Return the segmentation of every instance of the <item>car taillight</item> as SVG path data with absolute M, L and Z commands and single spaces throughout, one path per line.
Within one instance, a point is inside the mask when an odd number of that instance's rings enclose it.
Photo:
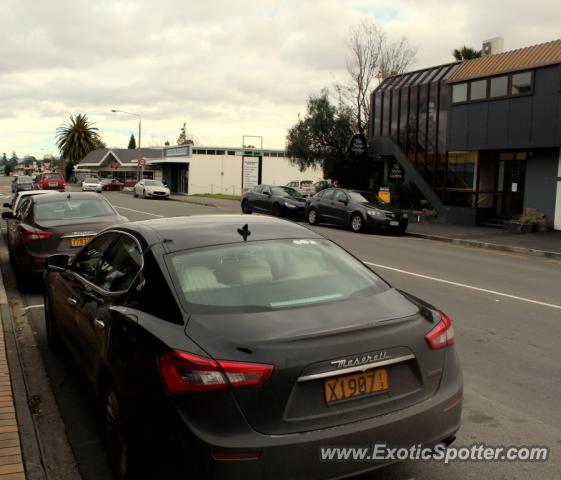
M 159 368 L 162 379 L 169 394 L 174 395 L 189 393 L 225 390 L 229 387 L 238 388 L 253 386 L 266 382 L 272 373 L 273 367 L 269 365 L 230 361 L 214 360 L 188 353 L 176 351 L 169 351 L 159 356 Z
M 50 239 L 53 235 L 52 232 L 46 231 L 40 231 L 25 229 L 23 229 L 21 238 L 23 243 L 29 243 L 35 241 Z
M 437 311 L 440 316 L 441 320 L 425 337 L 430 347 L 435 350 L 455 344 L 455 333 L 450 318 L 441 311 L 437 309 Z

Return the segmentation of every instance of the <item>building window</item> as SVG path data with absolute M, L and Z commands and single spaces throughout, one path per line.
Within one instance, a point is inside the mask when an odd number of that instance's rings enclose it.
M 532 72 L 523 72 L 523 73 L 512 74 L 512 78 L 511 95 L 518 95 L 530 93 L 532 90 Z
M 453 85 L 452 92 L 452 103 L 456 103 L 463 102 L 467 101 L 467 83 L 459 83 L 461 84 L 457 84 Z
M 508 76 L 499 76 L 501 77 L 490 78 L 490 98 L 494 98 L 507 96 L 508 92 Z
M 228 150 L 228 155 L 234 155 L 236 154 L 235 150 Z
M 470 100 L 479 100 L 487 98 L 487 80 L 482 80 L 472 81 L 470 85 Z

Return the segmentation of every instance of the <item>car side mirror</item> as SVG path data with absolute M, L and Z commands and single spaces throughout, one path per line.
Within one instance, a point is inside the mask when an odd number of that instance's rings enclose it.
M 47 257 L 46 262 L 46 270 L 56 272 L 62 272 L 67 270 L 69 265 L 69 259 L 70 259 L 69 255 L 63 254 L 55 254 Z
M 2 212 L 2 219 L 14 219 L 13 212 L 9 211 L 7 212 Z
M 349 204 L 347 203 L 349 202 L 345 199 L 339 199 L 339 202 L 345 205 Z
M 6 203 L 3 204 L 3 207 L 6 208 L 10 208 L 10 204 L 6 202 Z
M 263 194 L 269 197 L 271 197 L 271 193 L 269 192 L 263 192 Z

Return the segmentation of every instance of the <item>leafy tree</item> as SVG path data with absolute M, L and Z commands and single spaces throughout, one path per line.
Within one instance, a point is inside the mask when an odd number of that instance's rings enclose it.
M 5 166 L 4 173 L 6 176 L 10 175 L 13 169 L 13 166 L 10 164 L 6 164 Z
M 19 160 L 19 159 L 15 151 L 13 151 L 11 156 L 9 162 L 12 166 L 16 166 L 18 164 Z
M 180 134 L 177 140 L 177 145 L 193 145 L 194 143 L 193 139 L 187 137 L 186 126 L 186 122 L 184 122 L 182 127 L 180 131 Z
M 477 50 L 471 47 L 464 46 L 458 49 L 454 49 L 453 54 L 454 58 L 458 61 L 468 60 L 471 59 L 480 58 L 482 54 L 482 50 Z
M 372 163 L 369 159 L 353 160 L 348 155 L 349 143 L 353 133 L 352 120 L 348 111 L 344 109 L 339 109 L 330 103 L 327 90 L 323 90 L 318 96 L 310 96 L 307 105 L 307 114 L 289 129 L 287 137 L 287 154 L 292 160 L 302 170 L 308 167 L 321 167 L 326 178 L 338 178 L 340 185 L 358 188 L 368 188 L 370 177 L 372 173 Z
M 335 87 L 338 94 L 341 107 L 349 110 L 353 119 L 353 127 L 355 131 L 367 135 L 370 116 L 370 95 L 376 82 L 380 82 L 388 77 L 403 73 L 413 63 L 417 49 L 412 46 L 404 36 L 396 40 L 390 39 L 384 30 L 373 21 L 364 21 L 351 29 L 348 44 L 350 57 L 346 64 L 348 78 L 345 83 L 337 83 Z
M 170 142 L 166 140 L 164 144 L 166 146 L 170 146 Z
M 137 148 L 136 144 L 136 140 L 135 139 L 134 134 L 131 134 L 131 136 L 128 145 L 128 149 L 135 149 Z
M 8 162 L 6 153 L 4 152 L 1 159 L 1 164 L 6 165 Z
M 86 114 L 78 114 L 70 117 L 69 121 L 60 125 L 57 129 L 57 138 L 56 142 L 63 158 L 72 165 L 80 161 L 90 152 L 104 145 L 96 127 L 93 127 Z

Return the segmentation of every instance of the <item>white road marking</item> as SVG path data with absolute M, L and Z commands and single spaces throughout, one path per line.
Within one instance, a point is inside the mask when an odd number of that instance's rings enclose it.
M 160 218 L 164 218 L 164 215 L 162 215 L 146 212 L 133 209 L 116 205 L 112 205 L 116 208 L 131 211 L 137 213 L 143 214 Z
M 496 291 L 461 283 L 430 276 L 412 272 L 388 266 L 377 264 L 370 262 L 364 261 L 365 264 L 375 267 L 389 270 L 408 275 L 455 286 L 490 294 L 539 305 L 547 307 L 561 310 L 561 305 L 552 304 L 540 301 Z
M 36 305 L 32 305 L 25 307 L 24 307 L 20 310 L 23 310 L 25 312 L 30 309 L 39 308 L 43 308 L 44 306 L 44 304 L 40 304 Z

